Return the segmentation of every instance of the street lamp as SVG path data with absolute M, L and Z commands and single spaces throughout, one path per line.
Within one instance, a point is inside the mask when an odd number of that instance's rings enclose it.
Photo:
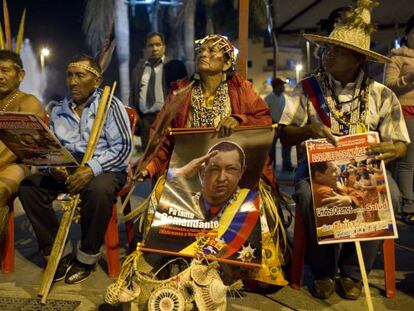
M 45 58 L 49 56 L 50 54 L 50 50 L 47 48 L 42 48 L 40 54 L 40 55 L 41 68 L 43 71 L 45 63 Z
M 296 83 L 299 83 L 300 74 L 300 70 L 301 72 L 303 68 L 303 65 L 299 63 L 300 64 L 297 64 L 295 68 L 296 70 Z

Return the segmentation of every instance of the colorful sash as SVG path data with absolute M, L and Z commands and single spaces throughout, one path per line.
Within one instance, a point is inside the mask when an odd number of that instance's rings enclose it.
M 330 112 L 327 104 L 326 103 L 325 98 L 318 81 L 314 75 L 312 75 L 302 81 L 302 85 L 305 92 L 308 96 L 320 119 L 322 120 L 323 124 L 330 128 L 331 127 Z
M 228 258 L 241 248 L 246 243 L 260 216 L 260 200 L 257 190 L 241 189 L 237 199 L 231 204 L 225 208 L 219 220 L 219 226 L 210 237 L 204 238 L 193 243 L 178 253 L 195 255 L 197 253 L 202 252 L 206 249 L 213 249 L 219 253 L 222 253 L 217 257 Z

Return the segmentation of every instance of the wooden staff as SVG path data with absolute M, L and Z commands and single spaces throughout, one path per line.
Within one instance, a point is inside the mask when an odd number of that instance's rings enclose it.
M 59 227 L 50 255 L 39 289 L 38 296 L 42 297 L 41 303 L 45 304 L 55 274 L 65 247 L 66 242 L 70 227 L 76 208 L 79 203 L 80 195 L 76 194 L 75 196 L 72 196 L 70 201 L 64 211 Z M 95 119 L 93 124 L 88 143 L 87 148 L 83 157 L 80 167 L 85 166 L 88 161 L 93 157 L 95 150 L 98 141 L 106 119 L 105 118 L 109 109 L 116 84 L 114 83 L 112 90 L 107 86 L 104 87 L 99 104 Z
M 190 134 L 211 133 L 217 133 L 216 128 L 210 127 L 206 127 L 208 128 L 169 128 L 168 130 L 168 134 L 171 135 L 179 135 Z M 240 126 L 231 130 L 235 132 L 247 130 L 259 130 L 266 129 L 273 130 L 273 125 L 258 125 L 256 126 Z
M 371 295 L 366 271 L 363 257 L 361 249 L 360 242 L 359 241 L 355 241 L 355 245 L 357 253 L 358 260 L 361 272 L 365 294 L 367 306 L 367 310 L 370 311 L 374 311 Z

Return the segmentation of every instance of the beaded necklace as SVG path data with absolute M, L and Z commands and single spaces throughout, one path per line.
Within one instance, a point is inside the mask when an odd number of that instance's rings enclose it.
M 11 96 L 7 101 L 5 105 L 1 108 L 1 111 L 7 111 L 7 110 L 9 106 L 15 99 L 19 94 L 19 91 L 15 91 L 17 92 Z
M 219 116 L 220 120 L 226 116 L 226 104 L 228 93 L 228 88 L 227 83 L 224 82 L 220 84 L 217 90 L 213 100 L 206 100 L 203 94 L 202 89 L 200 83 L 193 87 L 191 98 L 191 108 L 192 118 L 191 127 L 215 127 L 215 121 Z
M 341 102 L 335 92 L 334 83 L 330 77 L 325 73 L 323 73 L 320 78 L 322 91 L 326 94 L 325 98 L 330 112 L 331 122 L 332 123 L 331 128 L 336 132 L 341 132 L 345 134 L 353 134 L 367 131 L 367 111 L 369 95 L 369 82 L 364 73 L 359 75 L 355 85 L 355 91 L 353 97 L 349 100 Z M 342 105 L 351 103 L 349 111 L 345 112 L 342 109 Z

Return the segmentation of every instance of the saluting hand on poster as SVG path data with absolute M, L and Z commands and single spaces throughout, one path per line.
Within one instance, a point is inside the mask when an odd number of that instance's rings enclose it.
M 220 133 L 223 136 L 230 136 L 232 133 L 232 129 L 233 129 L 239 126 L 239 121 L 235 118 L 231 116 L 228 116 L 220 121 L 220 122 L 216 128 L 216 131 Z
M 66 180 L 65 184 L 70 193 L 73 194 L 79 193 L 92 179 L 94 175 L 93 171 L 92 170 L 89 166 L 82 166 L 84 167 L 79 167 L 75 172 L 75 173 L 69 176 Z
M 198 173 L 202 165 L 207 161 L 219 153 L 218 152 L 217 150 L 212 152 L 198 158 L 196 158 L 192 160 L 184 166 L 176 169 L 176 176 L 184 177 L 186 178 L 190 178 L 194 176 L 194 175 Z

